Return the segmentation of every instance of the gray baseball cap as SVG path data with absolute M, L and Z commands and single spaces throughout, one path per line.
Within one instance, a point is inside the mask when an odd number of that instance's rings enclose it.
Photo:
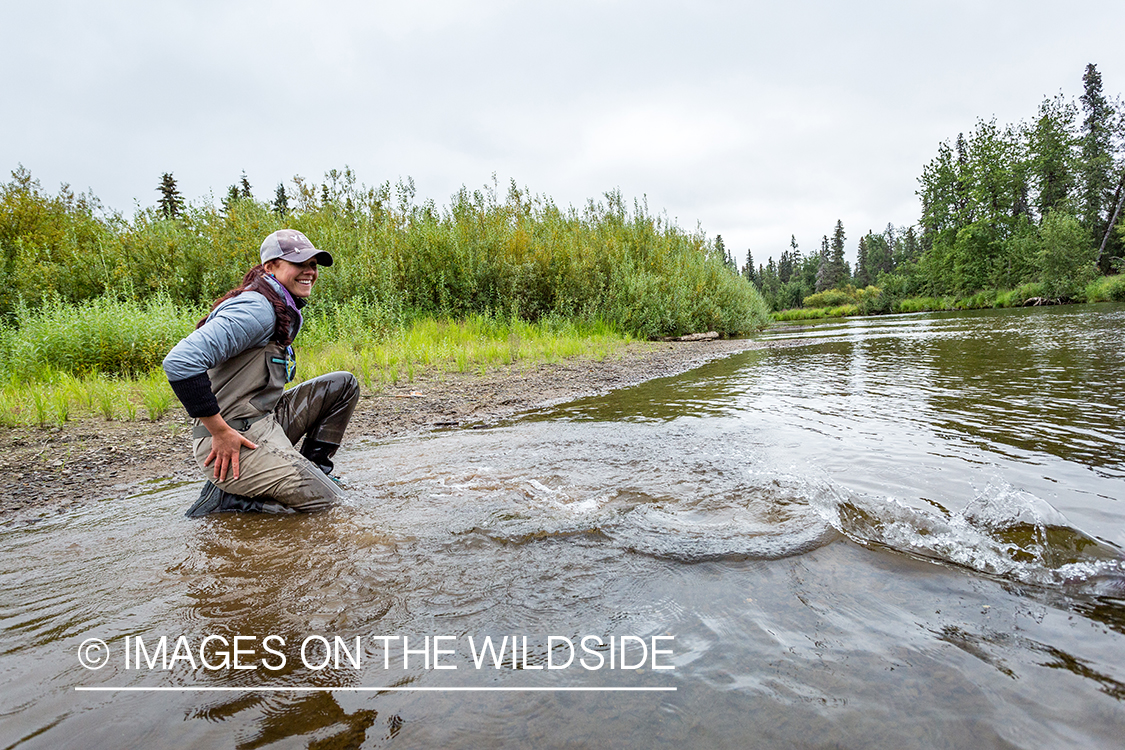
M 289 229 L 282 229 L 271 234 L 263 241 L 260 251 L 261 263 L 274 259 L 281 259 L 295 263 L 303 263 L 315 257 L 318 265 L 327 267 L 333 264 L 331 253 L 315 248 L 305 235 L 297 230 Z

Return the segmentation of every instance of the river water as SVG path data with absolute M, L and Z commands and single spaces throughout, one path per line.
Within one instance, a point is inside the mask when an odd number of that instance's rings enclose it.
M 353 485 L 346 505 L 316 516 L 181 518 L 199 486 L 154 484 L 143 494 L 90 505 L 69 515 L 0 531 L 0 748 L 595 747 L 1118 748 L 1125 719 L 1125 305 L 1100 306 L 893 316 L 772 329 L 770 348 L 735 355 L 691 372 L 525 416 L 496 428 L 459 430 L 348 448 L 339 462 Z M 79 655 L 108 662 L 96 671 L 82 667 Z

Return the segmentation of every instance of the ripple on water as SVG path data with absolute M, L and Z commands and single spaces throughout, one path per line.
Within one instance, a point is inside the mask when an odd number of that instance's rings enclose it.
M 384 483 L 378 474 L 360 477 L 380 496 L 371 509 L 384 521 L 380 508 L 395 508 L 395 527 L 418 529 L 419 519 L 441 518 L 440 531 L 464 539 L 479 536 L 496 543 L 514 545 L 568 538 L 607 543 L 619 549 L 684 562 L 727 558 L 772 559 L 805 552 L 836 538 L 836 533 L 808 500 L 809 485 L 749 470 L 747 448 L 720 451 L 709 436 L 684 426 L 669 437 L 667 428 L 649 423 L 608 426 L 539 422 L 489 432 L 449 433 L 417 444 L 393 443 L 378 447 L 365 457 L 365 465 L 394 465 L 398 480 Z M 455 457 L 477 456 L 470 469 Z

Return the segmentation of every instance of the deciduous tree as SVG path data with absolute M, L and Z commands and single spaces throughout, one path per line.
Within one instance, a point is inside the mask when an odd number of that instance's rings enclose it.
M 1078 142 L 1075 132 L 1076 107 L 1059 96 L 1046 99 L 1040 104 L 1038 115 L 1033 125 L 1027 133 L 1029 142 L 1031 180 L 1036 193 L 1035 206 L 1041 221 L 1052 209 L 1065 211 L 1076 183 L 1075 166 L 1075 152 Z

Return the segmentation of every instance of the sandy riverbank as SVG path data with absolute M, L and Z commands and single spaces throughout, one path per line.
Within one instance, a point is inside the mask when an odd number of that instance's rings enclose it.
M 599 361 L 577 359 L 533 366 L 515 365 L 481 374 L 433 373 L 376 393 L 364 393 L 349 429 L 348 441 L 384 439 L 439 429 L 494 423 L 515 414 L 681 372 L 732 353 L 766 346 L 763 342 L 750 339 L 663 343 L 635 343 L 619 354 Z M 61 513 L 78 504 L 131 495 L 144 491 L 144 483 L 156 480 L 203 480 L 190 455 L 190 421 L 179 407 L 159 421 L 110 422 L 93 419 L 71 422 L 61 428 L 14 427 L 0 431 L 0 482 L 6 490 L 0 498 L 0 523 L 30 522 L 47 515 Z M 339 457 L 346 463 L 347 444 Z

